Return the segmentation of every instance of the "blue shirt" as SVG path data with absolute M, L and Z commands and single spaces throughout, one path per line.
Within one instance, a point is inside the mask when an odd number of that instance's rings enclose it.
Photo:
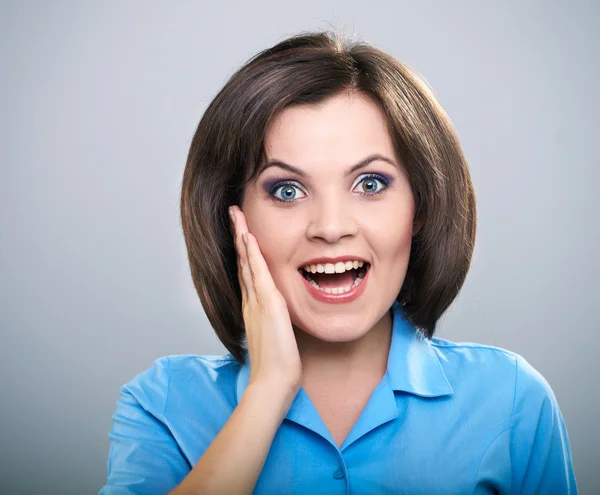
M 556 399 L 547 381 L 520 355 L 495 347 L 468 343 L 456 343 L 439 338 L 424 339 L 405 318 L 397 302 L 393 307 L 393 331 L 386 373 L 339 449 L 304 390 L 300 389 L 275 436 L 254 492 L 258 494 L 426 494 L 577 494 L 577 490 L 566 427 Z M 174 355 L 157 359 L 151 367 L 122 387 L 109 436 L 108 479 L 100 495 L 133 494 L 166 494 L 184 479 L 228 420 L 248 384 L 249 370 L 228 354 L 224 356 Z

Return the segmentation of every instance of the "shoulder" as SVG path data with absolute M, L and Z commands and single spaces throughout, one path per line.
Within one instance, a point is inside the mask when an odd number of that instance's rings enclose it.
M 516 373 L 517 361 L 522 358 L 519 354 L 500 347 L 470 342 L 457 342 L 437 337 L 431 338 L 431 344 L 444 368 L 453 371 L 460 373 L 477 370 L 483 373 L 488 372 L 494 374 L 500 373 L 507 378 L 509 374 L 514 378 Z
M 514 486 L 514 493 L 578 493 L 572 465 L 571 451 L 565 422 L 555 395 L 546 378 L 520 354 L 499 347 L 469 342 L 454 342 L 439 338 L 431 338 L 431 345 L 455 393 L 459 410 L 467 417 L 472 428 L 482 440 L 482 453 L 478 467 L 478 476 L 487 483 L 495 479 L 498 485 Z
M 174 400 L 179 402 L 190 401 L 195 397 L 202 397 L 204 405 L 209 400 L 214 400 L 219 397 L 228 401 L 235 399 L 235 384 L 240 365 L 230 353 L 222 356 L 210 355 L 180 354 L 160 357 L 154 360 L 151 366 L 138 374 L 131 380 L 122 386 L 121 393 L 131 395 L 148 411 L 159 417 L 163 416 L 168 404 Z
M 513 406 L 517 406 L 524 401 L 531 404 L 546 397 L 554 400 L 554 395 L 548 382 L 541 373 L 520 354 L 500 347 L 470 342 L 455 342 L 445 339 L 434 337 L 431 342 L 446 373 L 464 381 L 470 378 L 485 387 L 503 385 L 512 392 Z

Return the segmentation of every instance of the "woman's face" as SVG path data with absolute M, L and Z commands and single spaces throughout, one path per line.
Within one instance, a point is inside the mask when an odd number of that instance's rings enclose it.
M 287 108 L 278 115 L 267 130 L 265 146 L 267 166 L 258 177 L 246 186 L 242 206 L 250 230 L 256 237 L 276 285 L 287 302 L 292 322 L 297 328 L 323 341 L 342 342 L 355 340 L 366 334 L 389 310 L 403 284 L 408 263 L 413 229 L 414 201 L 407 177 L 396 156 L 383 113 L 371 100 L 361 94 L 344 93 L 329 99 L 318 106 L 303 105 Z M 345 294 L 331 294 L 331 287 L 348 288 L 355 284 L 359 270 L 353 269 L 344 273 L 322 274 L 317 270 L 331 271 L 322 258 L 341 258 L 345 261 L 363 261 L 368 270 L 359 285 Z M 317 273 L 308 274 L 314 281 L 308 282 L 302 268 L 315 258 Z M 368 164 L 358 169 L 350 169 L 366 160 Z

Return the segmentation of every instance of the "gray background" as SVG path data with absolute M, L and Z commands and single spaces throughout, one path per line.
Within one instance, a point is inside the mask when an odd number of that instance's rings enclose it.
M 599 303 L 598 165 L 599 65 L 599 5 L 595 2 L 494 2 L 336 1 L 254 2 L 4 2 L 0 4 L 0 339 L 0 492 L 15 494 L 46 493 L 95 493 L 105 483 L 108 434 L 120 386 L 160 356 L 179 353 L 224 353 L 208 324 L 191 282 L 178 213 L 180 185 L 190 140 L 205 107 L 235 69 L 256 52 L 300 30 L 334 26 L 374 43 L 418 71 L 430 84 L 455 125 L 471 167 L 478 200 L 479 230 L 472 269 L 460 297 L 441 322 L 439 335 L 454 340 L 469 340 L 501 346 L 522 354 L 547 378 L 559 399 L 571 440 L 575 470 L 581 493 L 600 493 L 598 469 L 600 464 L 598 322 L 594 315 Z

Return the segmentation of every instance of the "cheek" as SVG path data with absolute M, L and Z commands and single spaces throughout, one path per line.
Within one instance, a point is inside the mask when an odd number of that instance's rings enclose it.
M 407 201 L 405 197 L 402 201 L 398 201 L 387 205 L 379 211 L 366 217 L 361 220 L 362 230 L 366 233 L 366 237 L 377 254 L 387 257 L 401 254 L 404 250 L 409 249 L 412 241 L 414 208 L 412 202 Z
M 388 224 L 384 226 L 372 226 L 370 232 L 367 236 L 370 245 L 374 252 L 375 258 L 381 262 L 396 264 L 394 263 L 405 263 L 410 252 L 412 239 L 412 231 L 411 224 Z
M 271 208 L 254 208 L 245 212 L 248 225 L 248 230 L 256 237 L 262 254 L 274 278 L 276 278 L 278 270 L 286 266 L 286 262 L 292 257 L 295 252 L 298 245 L 298 232 L 294 231 L 294 227 L 298 230 L 298 222 L 291 222 L 286 216 Z

